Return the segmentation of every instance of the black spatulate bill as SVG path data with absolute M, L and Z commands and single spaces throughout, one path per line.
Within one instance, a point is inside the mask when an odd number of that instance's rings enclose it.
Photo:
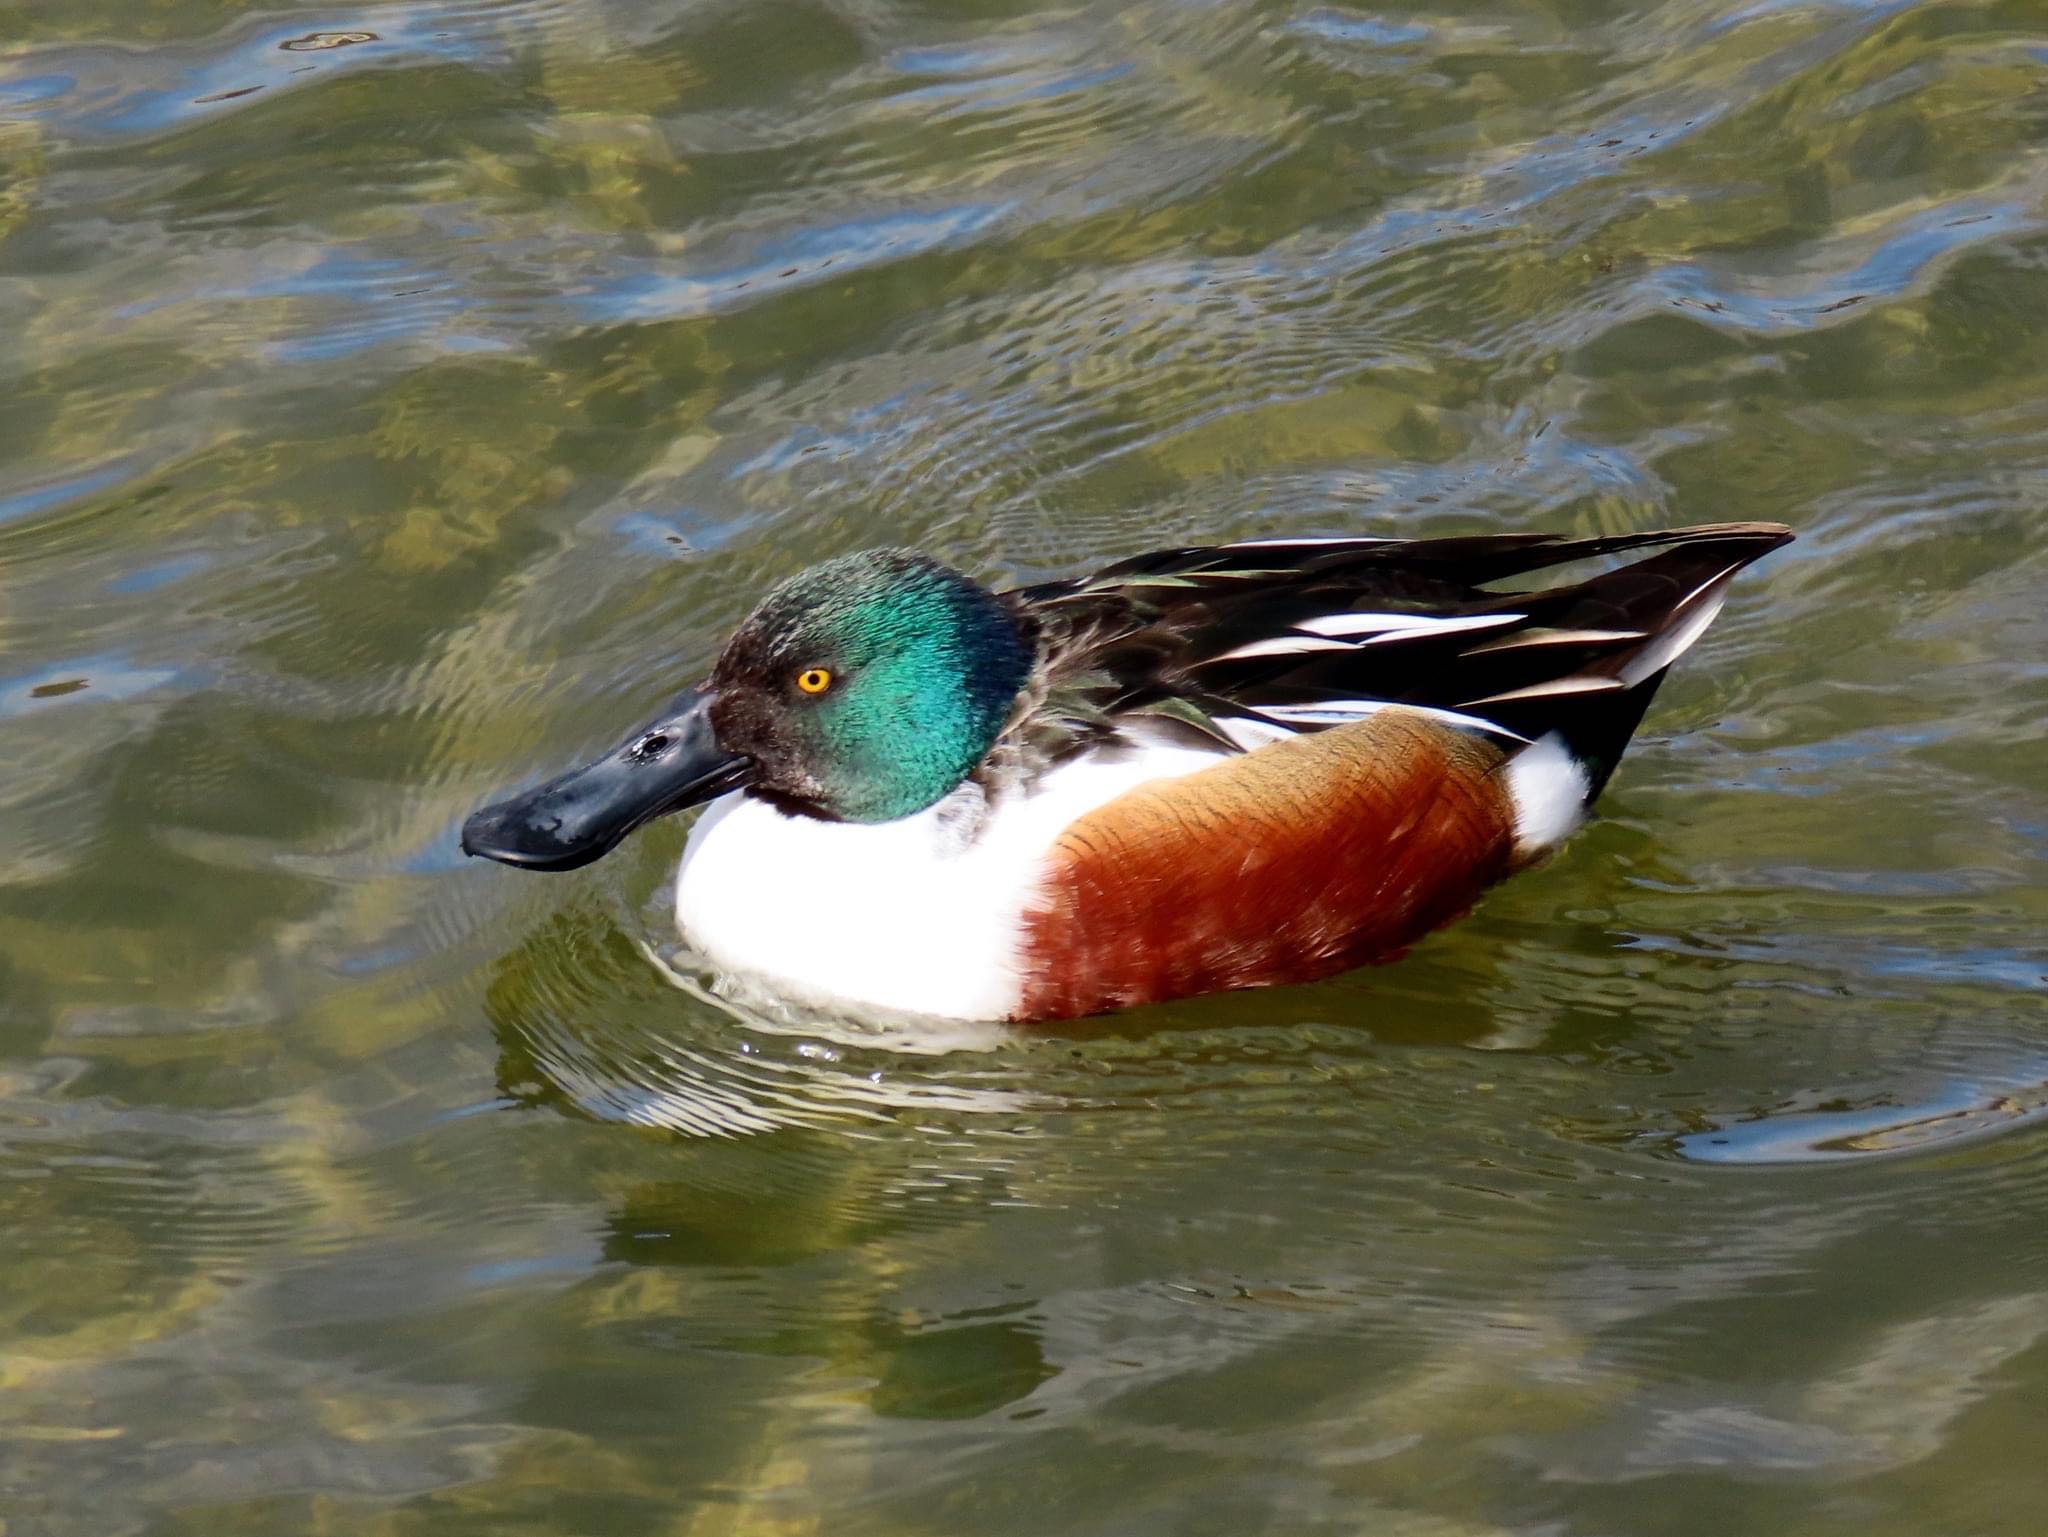
M 689 689 L 604 756 L 523 793 L 475 812 L 464 824 L 461 845 L 465 853 L 523 868 L 547 871 L 571 870 L 598 860 L 644 823 L 745 785 L 752 768 L 749 758 L 722 749 L 708 711 L 714 696 L 705 689 Z

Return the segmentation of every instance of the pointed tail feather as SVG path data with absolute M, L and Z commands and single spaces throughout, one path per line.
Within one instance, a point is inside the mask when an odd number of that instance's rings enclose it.
M 1506 693 L 1465 701 L 1462 708 L 1532 737 L 1555 731 L 1585 768 L 1588 784 L 1584 800 L 1590 805 L 1604 787 L 1671 665 L 1700 638 L 1721 609 L 1733 578 L 1744 566 L 1792 538 L 1790 531 L 1774 524 L 1725 524 L 1673 531 L 1664 539 L 1683 539 L 1647 559 L 1591 578 L 1563 595 L 1567 600 L 1549 622 L 1561 628 L 1595 630 L 1637 638 L 1599 648 L 1573 669 Z

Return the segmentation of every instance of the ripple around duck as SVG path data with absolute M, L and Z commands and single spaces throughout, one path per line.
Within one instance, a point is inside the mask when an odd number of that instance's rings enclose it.
M 929 1079 L 899 1070 L 922 1059 L 998 1051 L 1011 1041 L 1005 1031 L 922 1027 L 893 1032 L 747 1007 L 715 995 L 688 972 L 613 930 L 592 929 L 587 918 L 528 942 L 526 963 L 508 967 L 499 984 L 496 1017 L 517 1036 L 516 1054 L 536 1079 L 584 1114 L 699 1135 L 733 1135 L 796 1127 L 880 1125 L 902 1114 L 1016 1117 L 1033 1107 L 1004 1086 L 1002 1064 Z
M 1054 1129 L 1120 1125 L 1117 1183 L 1124 1188 L 1210 1158 L 1245 1156 L 1245 1137 L 1319 1148 L 1330 1178 L 1348 1183 L 1356 1160 L 1388 1159 L 1411 1136 L 1431 1136 L 1443 1152 L 1435 1171 L 1469 1169 L 1471 1189 L 1408 1187 L 1390 1166 L 1386 1176 L 1432 1213 L 1541 1194 L 1553 1179 L 1603 1178 L 1596 1166 L 1611 1156 L 1588 1143 L 1555 1142 L 1511 1148 L 1488 1132 L 1425 1125 L 1451 1102 L 1475 1109 L 1472 1080 L 1514 1078 L 1513 1092 L 1544 1098 L 1572 1094 L 1571 1079 L 1534 1057 L 1509 1067 L 1429 1050 L 1387 1056 L 1370 1031 L 1327 1023 L 1330 998 L 1320 991 L 1241 997 L 1051 1032 L 918 1021 L 883 1027 L 783 1005 L 742 1002 L 710 990 L 685 958 L 650 949 L 593 912 L 554 915 L 501 965 L 489 1009 L 499 1035 L 501 1088 L 516 1100 L 696 1138 L 807 1136 L 904 1154 L 912 1160 L 887 1202 L 933 1178 L 993 1186 L 1007 1204 L 1041 1205 L 1094 1196 L 1107 1172 L 1070 1166 Z M 1425 977 L 1412 1007 L 1422 1041 L 1444 1012 Z M 1357 1119 L 1360 1095 L 1378 1108 L 1370 1126 Z M 1412 1006 L 1382 999 L 1381 1013 Z

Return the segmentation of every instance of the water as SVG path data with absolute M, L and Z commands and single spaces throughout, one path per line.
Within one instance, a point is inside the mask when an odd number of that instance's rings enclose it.
M 2048 14 L 2030 3 L 1345 6 L 592 0 L 245 6 L 186 0 L 31 0 L 0 13 L 0 1222 L 0 1524 L 23 1534 L 1297 1534 L 2025 1534 L 2040 1531 L 2048 1376 L 2048 556 Z M 1287 533 L 1608 530 L 1719 518 L 1783 519 L 1801 541 L 1755 569 L 1656 707 L 1595 828 L 1399 966 L 1308 989 L 1206 1000 L 1050 1032 L 876 1030 L 717 1003 L 670 952 L 661 891 L 684 829 L 666 824 L 577 876 L 527 878 L 455 853 L 464 812 L 593 748 L 696 674 L 763 585 L 828 552 L 903 541 L 1003 581 L 1032 581 L 1178 540 Z

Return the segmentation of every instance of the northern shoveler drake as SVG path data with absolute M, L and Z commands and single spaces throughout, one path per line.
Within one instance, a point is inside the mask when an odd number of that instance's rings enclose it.
M 1490 885 L 1555 850 L 1582 823 L 1670 666 L 1709 626 L 1738 570 L 1793 537 L 1775 523 L 1731 523 L 1593 538 L 1517 535 L 1432 539 L 1277 539 L 1158 551 L 1073 579 L 998 593 L 919 553 L 890 549 L 829 560 L 776 587 L 731 636 L 709 677 L 596 761 L 472 816 L 462 831 L 465 851 L 529 869 L 567 870 L 597 859 L 648 820 L 710 800 L 688 838 L 676 885 L 676 917 L 686 940 L 722 973 L 829 1006 L 1020 1022 L 1066 1018 L 1224 989 L 1301 982 L 1392 957 L 1469 908 Z M 1639 550 L 1647 557 L 1567 584 L 1504 592 L 1495 585 L 1563 564 Z

